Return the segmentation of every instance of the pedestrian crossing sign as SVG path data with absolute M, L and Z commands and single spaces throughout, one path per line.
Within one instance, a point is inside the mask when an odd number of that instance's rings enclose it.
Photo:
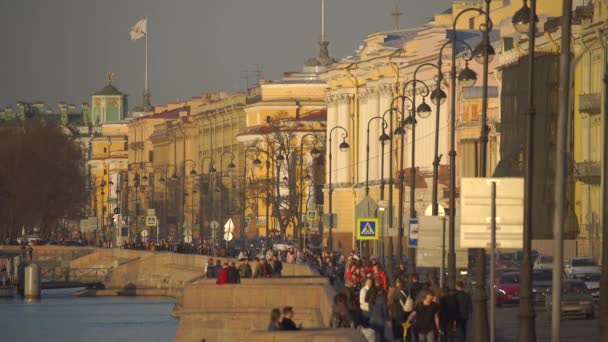
M 378 223 L 378 219 L 374 218 L 357 218 L 356 236 L 357 240 L 378 240 L 379 236 Z
M 146 226 L 156 226 L 157 224 L 157 220 L 156 216 L 147 216 L 146 219 Z

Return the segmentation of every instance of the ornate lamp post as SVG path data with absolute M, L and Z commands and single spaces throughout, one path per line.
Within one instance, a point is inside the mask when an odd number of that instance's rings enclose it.
M 234 161 L 235 157 L 233 153 L 229 151 L 224 151 L 220 156 L 220 186 L 224 185 L 223 184 L 223 176 L 224 178 L 223 169 L 224 164 L 223 159 L 224 155 L 230 155 L 230 161 L 228 165 L 227 164 L 228 171 L 232 171 L 237 167 L 234 163 Z M 220 193 L 220 199 L 219 216 L 220 224 L 223 225 L 223 208 L 224 204 L 223 201 L 223 195 L 224 194 Z M 230 201 L 231 187 L 228 191 L 229 193 L 229 203 Z
M 316 145 L 319 141 L 318 137 L 312 133 L 307 133 L 301 137 L 300 142 L 300 187 L 299 210 L 300 214 L 299 219 L 299 232 L 298 236 L 299 240 L 299 247 L 301 251 L 304 245 L 303 236 L 304 217 L 303 206 L 304 186 L 303 188 L 304 172 L 304 143 L 307 137 L 313 137 L 315 142 L 314 141 L 313 147 L 310 152 L 311 156 L 315 159 L 318 158 L 321 152 L 316 148 Z
M 332 234 L 333 226 L 333 201 L 332 172 L 332 138 L 334 130 L 342 130 L 342 141 L 339 146 L 339 150 L 342 152 L 348 151 L 350 147 L 346 140 L 348 133 L 347 129 L 341 126 L 334 126 L 329 132 L 329 145 L 328 153 L 329 181 L 329 187 L 328 191 L 329 203 L 329 224 L 328 245 L 329 251 L 333 251 L 333 238 Z
M 259 149 L 254 145 L 250 145 L 245 148 L 244 153 L 243 177 L 243 216 L 241 232 L 243 251 L 245 250 L 246 246 L 245 222 L 246 217 L 245 214 L 246 207 L 245 203 L 247 202 L 247 156 L 248 152 L 254 151 L 259 154 Z M 258 204 L 256 201 L 256 208 Z M 256 223 L 256 230 L 257 228 L 257 221 Z M 257 220 L 257 214 L 256 216 L 256 222 Z M 256 158 L 257 160 L 257 155 Z
M 426 102 L 426 97 L 430 95 L 430 90 L 426 83 L 416 79 L 417 73 L 420 69 L 429 64 L 422 64 L 415 70 L 413 80 L 407 82 L 403 87 L 403 94 L 410 84 L 413 87 L 412 98 L 410 99 L 412 107 L 410 114 L 404 121 L 404 125 L 411 129 L 411 162 L 410 185 L 410 218 L 416 218 L 415 201 L 415 183 L 416 175 L 415 162 L 416 126 L 417 122 L 416 115 L 418 112 L 421 118 L 428 118 L 431 113 L 431 108 Z M 400 238 L 398 255 L 402 256 L 403 252 L 403 232 L 404 228 L 403 215 L 403 200 L 400 200 L 400 204 L 399 212 L 400 214 L 399 225 Z M 408 248 L 408 256 L 409 266 L 408 270 L 410 274 L 414 273 L 416 268 L 415 253 L 415 248 Z M 416 108 L 417 83 L 421 83 L 424 87 L 422 92 L 423 102 Z M 402 159 L 400 177 L 401 194 L 404 190 L 404 184 L 405 170 Z M 404 106 L 405 97 L 402 97 L 402 105 Z
M 535 85 L 534 72 L 536 22 L 539 20 L 536 15 L 536 0 L 530 0 L 530 8 L 527 4 L 527 0 L 524 0 L 522 8 L 513 15 L 512 22 L 514 27 L 520 34 L 528 33 L 528 107 L 525 162 L 524 207 L 523 252 L 520 273 L 521 282 L 520 301 L 518 316 L 519 320 L 518 341 L 536 341 L 535 322 L 535 316 L 532 298 L 532 266 L 531 253 L 532 231 L 532 197 L 533 175 L 533 145 L 534 119 L 536 112 L 534 101 L 534 87 Z
M 392 138 L 386 132 L 388 125 L 387 121 L 381 116 L 374 116 L 369 120 L 367 124 L 366 139 L 366 173 L 365 192 L 366 196 L 369 196 L 369 174 L 370 134 L 371 129 L 370 126 L 373 120 L 382 120 L 382 133 L 379 139 L 381 146 L 381 167 L 383 172 L 384 158 L 384 144 Z M 369 246 L 368 241 L 365 241 L 365 253 L 366 257 L 369 257 Z M 382 254 L 381 259 L 384 263 L 384 258 Z

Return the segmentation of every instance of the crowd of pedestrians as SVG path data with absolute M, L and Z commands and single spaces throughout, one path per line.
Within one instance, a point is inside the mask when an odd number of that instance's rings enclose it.
M 334 256 L 330 253 L 324 253 L 320 270 L 340 292 L 335 296 L 330 325 L 337 328 L 358 328 L 370 342 L 399 341 L 403 340 L 415 342 L 457 342 L 466 340 L 466 326 L 472 310 L 471 296 L 464 291 L 462 282 L 458 281 L 455 289 L 441 288 L 437 278 L 432 277 L 426 281 L 421 281 L 416 273 L 409 274 L 406 264 L 402 262 L 393 272 L 393 281 L 389 280 L 383 266 L 373 258 L 361 258 L 353 253 L 349 256 Z

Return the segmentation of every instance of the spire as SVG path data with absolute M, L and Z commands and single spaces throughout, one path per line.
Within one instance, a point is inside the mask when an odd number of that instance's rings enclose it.
M 310 67 L 317 67 L 321 66 L 326 67 L 330 65 L 336 61 L 332 58 L 331 58 L 328 51 L 328 47 L 329 43 L 326 39 L 325 28 L 325 0 L 321 0 L 321 38 L 318 43 L 320 48 L 318 58 L 310 58 L 305 62 L 305 66 Z
M 398 4 L 398 0 L 394 0 L 394 8 L 392 13 L 391 14 L 394 18 L 394 30 L 397 31 L 399 30 L 399 18 L 402 14 L 403 13 L 399 12 Z

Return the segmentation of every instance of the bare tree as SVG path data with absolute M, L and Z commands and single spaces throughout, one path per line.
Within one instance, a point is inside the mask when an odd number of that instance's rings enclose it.
M 14 238 L 20 234 L 22 227 L 31 228 L 36 227 L 40 228 L 41 235 L 47 237 L 56 233 L 58 223 L 62 220 L 82 217 L 85 192 L 84 179 L 83 157 L 80 146 L 63 127 L 27 119 L 21 126 L 0 127 L 0 236 Z

